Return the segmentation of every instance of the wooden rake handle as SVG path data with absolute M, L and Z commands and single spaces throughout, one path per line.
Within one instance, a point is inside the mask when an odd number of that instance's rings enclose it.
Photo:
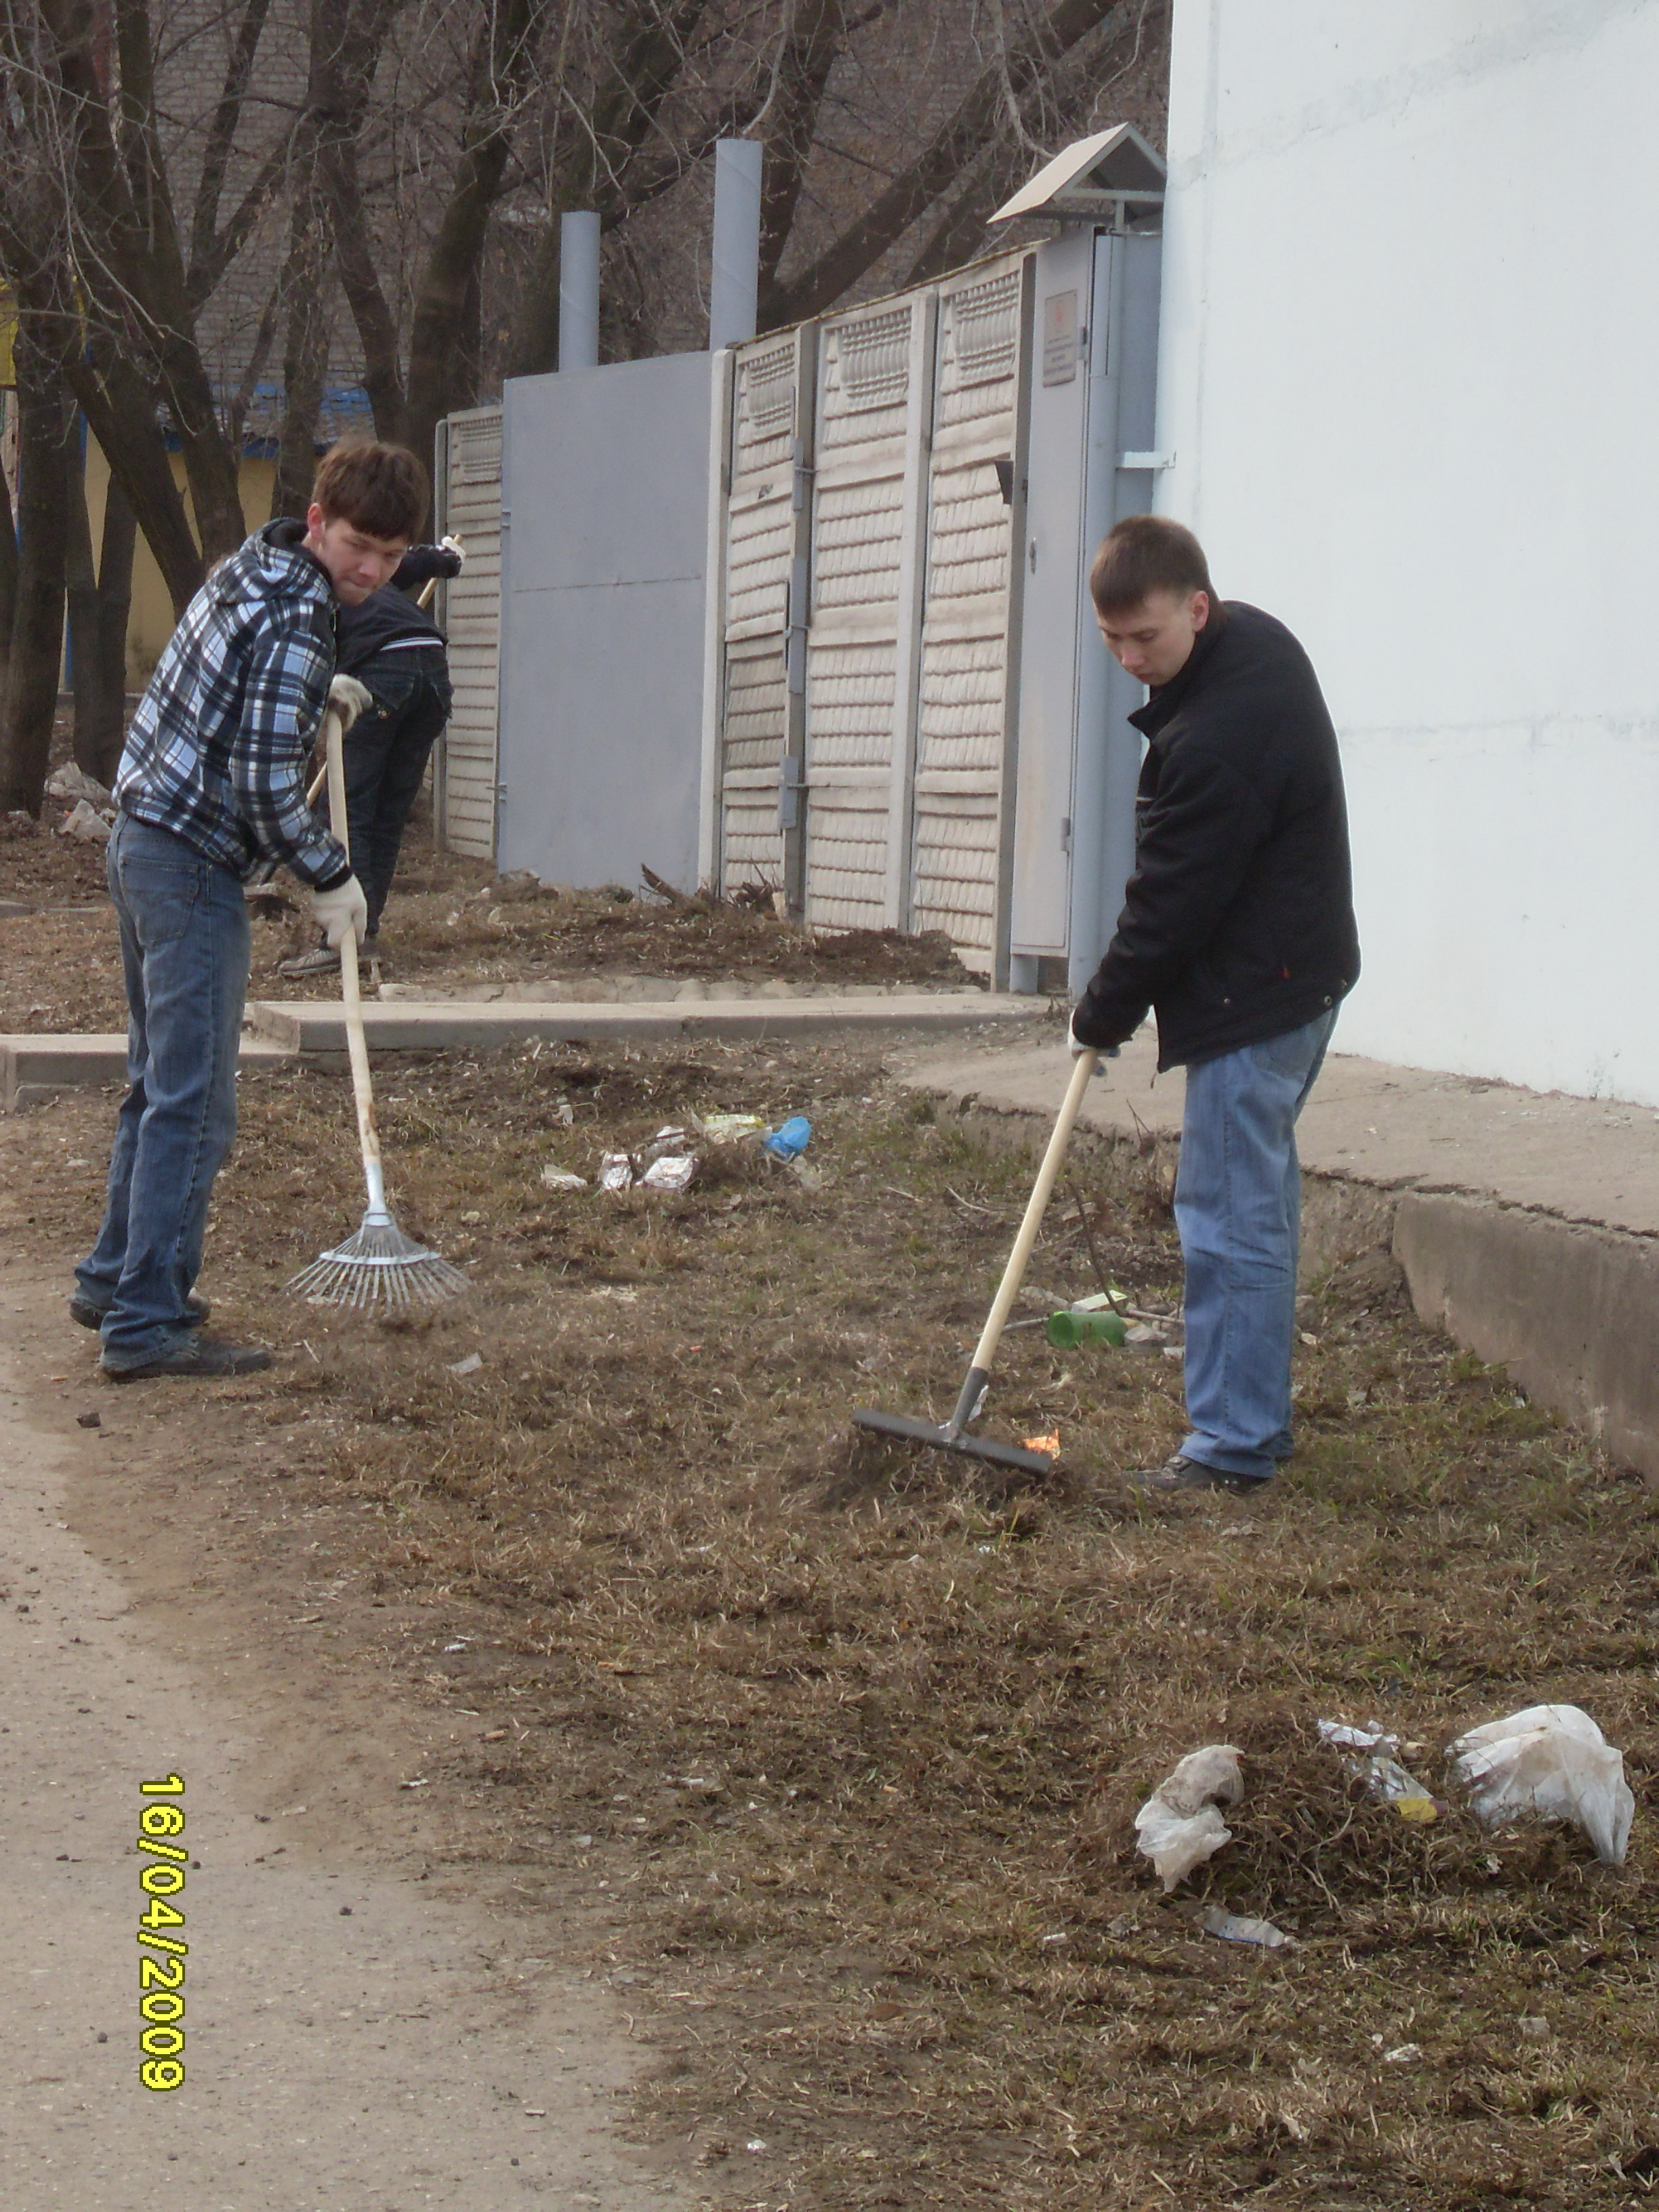
M 368 1048 L 361 1003 L 356 930 L 348 924 L 340 944 L 341 994 L 366 1187 L 370 1212 L 386 1213 L 383 1167 L 374 1114 Z M 331 705 L 325 714 L 323 732 L 331 828 L 350 860 L 344 782 L 342 718 Z
M 974 1418 L 1012 1305 L 1023 1282 L 1029 1259 L 1063 1162 L 1087 1086 L 1097 1066 L 1097 1055 L 1091 1052 L 1079 1054 L 997 1292 L 979 1340 L 950 1427 L 959 1431 Z

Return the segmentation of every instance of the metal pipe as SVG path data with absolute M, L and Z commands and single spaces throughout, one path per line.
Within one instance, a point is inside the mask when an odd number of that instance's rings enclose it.
M 600 218 L 596 212 L 565 212 L 561 217 L 558 364 L 560 371 L 595 368 L 599 361 L 600 279 Z
M 709 348 L 713 351 L 753 337 L 757 326 L 760 248 L 763 147 L 760 141 L 727 138 L 716 143 Z

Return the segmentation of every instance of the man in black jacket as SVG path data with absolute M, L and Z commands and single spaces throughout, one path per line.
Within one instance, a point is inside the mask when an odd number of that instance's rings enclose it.
M 337 673 L 352 676 L 366 687 L 372 702 L 344 738 L 343 760 L 349 842 L 353 867 L 368 900 L 368 919 L 358 951 L 363 959 L 377 953 L 380 920 L 392 882 L 406 822 L 420 787 L 428 756 L 448 719 L 453 700 L 444 635 L 412 593 L 427 582 L 459 575 L 465 558 L 456 540 L 438 544 L 410 546 L 391 581 L 355 607 L 342 607 L 337 622 Z M 281 963 L 283 975 L 303 976 L 337 969 L 340 951 L 324 939 L 313 949 Z
M 1116 526 L 1095 556 L 1090 587 L 1106 645 L 1151 695 L 1130 720 L 1150 740 L 1138 791 L 1135 865 L 1112 944 L 1072 1018 L 1073 1051 L 1115 1048 L 1155 1010 L 1161 1070 L 1184 1064 L 1188 1074 L 1175 1207 L 1185 1262 L 1186 1398 L 1191 1431 L 1166 1466 L 1132 1478 L 1143 1491 L 1255 1490 L 1291 1452 L 1291 1384 L 1301 1188 L 1294 1126 L 1319 1071 L 1340 1003 L 1359 973 L 1345 804 L 1336 738 L 1310 662 L 1288 629 L 1257 608 L 1215 599 L 1201 546 L 1188 530 L 1163 517 L 1135 516 Z

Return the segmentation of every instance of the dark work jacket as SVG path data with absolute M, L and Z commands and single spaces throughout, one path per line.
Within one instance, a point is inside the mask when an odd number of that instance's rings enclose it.
M 401 649 L 425 646 L 442 651 L 446 641 L 428 613 L 417 606 L 410 593 L 433 577 L 451 578 L 459 573 L 459 563 L 453 551 L 440 546 L 412 546 L 391 580 L 357 607 L 339 606 L 337 620 L 337 670 L 353 674 L 390 645 Z
M 1158 1018 L 1160 1069 L 1200 1061 L 1294 1030 L 1339 1003 L 1360 971 L 1343 786 L 1335 733 L 1310 659 L 1293 635 L 1272 616 L 1236 601 L 1218 605 L 1184 667 L 1128 720 L 1150 740 L 1138 787 L 1135 864 L 1114 938 L 1074 1016 L 1078 1039 L 1103 1048 L 1127 1041 L 1152 1007 Z

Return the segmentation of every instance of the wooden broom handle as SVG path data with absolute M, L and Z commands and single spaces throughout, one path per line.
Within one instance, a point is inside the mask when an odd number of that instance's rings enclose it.
M 356 930 L 348 923 L 339 946 L 342 1002 L 369 1210 L 383 1213 L 386 1211 L 381 1154 L 375 1122 L 368 1048 L 361 1003 Z M 325 714 L 323 731 L 331 825 L 335 836 L 350 858 L 344 782 L 342 720 L 338 710 L 331 705 Z

